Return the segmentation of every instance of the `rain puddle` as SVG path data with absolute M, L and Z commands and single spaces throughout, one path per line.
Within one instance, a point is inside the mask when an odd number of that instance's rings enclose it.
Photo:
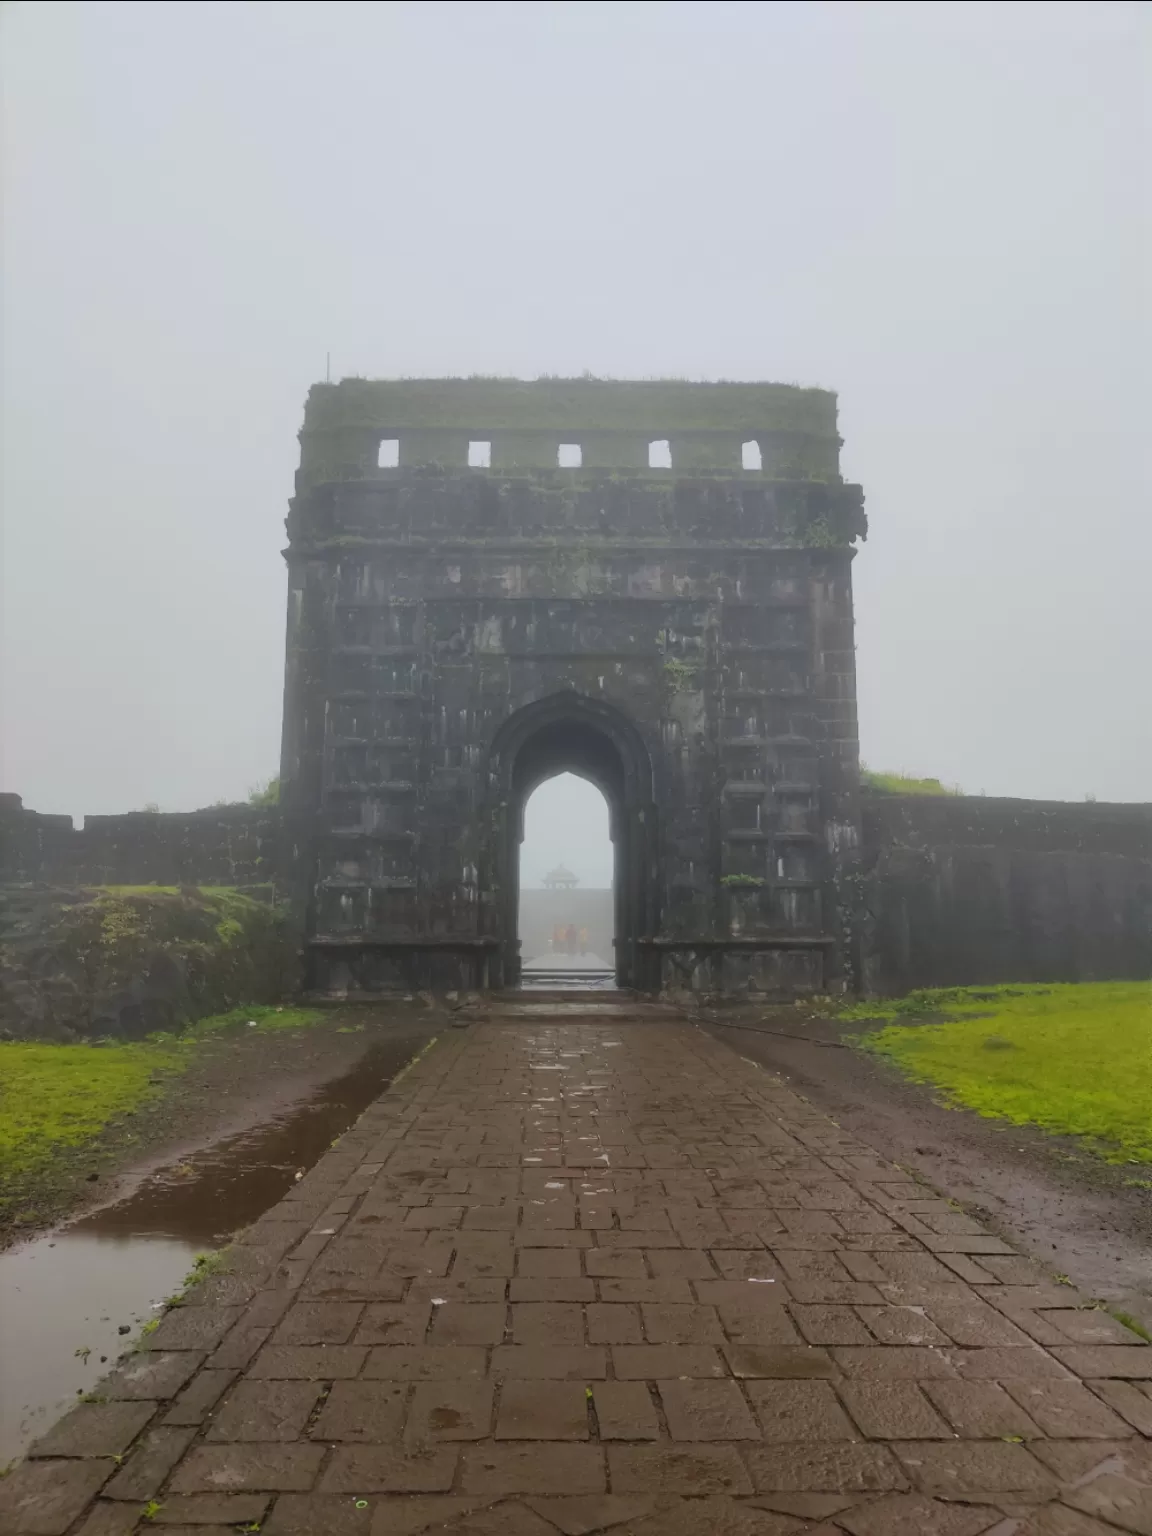
M 4 1379 L 0 1392 L 0 1467 L 20 1453 L 83 1392 L 92 1388 L 166 1297 L 179 1288 L 198 1252 L 220 1246 L 234 1231 L 252 1223 L 287 1192 L 298 1171 L 310 1168 L 338 1135 L 348 1128 L 430 1038 L 427 1031 L 399 1036 L 372 1046 L 351 1071 L 324 1084 L 262 1124 L 222 1138 L 162 1168 L 147 1171 L 116 1202 L 0 1256 L 0 1355 Z

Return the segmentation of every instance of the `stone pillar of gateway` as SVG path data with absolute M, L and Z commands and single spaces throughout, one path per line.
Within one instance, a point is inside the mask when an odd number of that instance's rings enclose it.
M 301 461 L 287 523 L 289 579 L 282 788 L 287 851 L 309 991 L 335 996 L 512 986 L 518 982 L 518 856 L 525 800 L 543 779 L 566 769 L 592 780 L 608 799 L 615 852 L 615 957 L 621 987 L 791 996 L 841 989 L 855 978 L 850 916 L 860 830 L 851 561 L 866 528 L 861 488 L 841 480 L 835 394 L 777 384 L 478 379 L 345 381 L 311 388 L 300 435 Z

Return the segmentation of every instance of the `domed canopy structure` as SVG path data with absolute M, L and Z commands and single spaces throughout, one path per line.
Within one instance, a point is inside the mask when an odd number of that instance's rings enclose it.
M 564 865 L 560 864 L 543 877 L 543 884 L 546 889 L 551 890 L 561 889 L 566 890 L 573 889 L 579 884 L 579 878 Z

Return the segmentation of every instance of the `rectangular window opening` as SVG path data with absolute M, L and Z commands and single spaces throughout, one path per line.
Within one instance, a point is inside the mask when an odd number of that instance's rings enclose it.
M 656 440 L 650 442 L 648 446 L 648 460 L 649 468 L 671 468 L 671 461 L 670 444 L 668 440 Z
M 755 441 L 749 441 L 742 444 L 742 466 L 745 471 L 760 471 L 762 467 L 762 457 L 759 443 Z
M 399 464 L 399 439 L 384 439 L 379 443 L 378 468 L 397 468 Z
M 486 469 L 491 467 L 491 441 L 470 441 L 468 445 L 468 453 L 467 462 L 469 467 Z
M 567 444 L 561 443 L 558 448 L 558 466 L 564 468 L 580 468 L 582 464 L 582 447 L 578 444 Z

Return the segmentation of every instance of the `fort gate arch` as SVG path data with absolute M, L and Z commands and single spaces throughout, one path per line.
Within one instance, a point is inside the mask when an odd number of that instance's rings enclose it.
M 495 932 L 501 936 L 499 967 L 502 984 L 514 984 L 520 980 L 519 931 L 519 850 L 524 834 L 524 809 L 533 790 L 546 779 L 565 770 L 587 779 L 601 791 L 608 805 L 610 834 L 614 849 L 614 921 L 617 979 L 621 986 L 650 990 L 659 987 L 658 952 L 644 940 L 659 929 L 659 820 L 649 750 L 639 730 L 618 708 L 568 689 L 520 709 L 498 730 L 491 753 L 488 792 L 493 822 L 487 859 L 481 870 L 481 901 L 491 901 Z
M 839 476 L 835 395 L 772 384 L 481 380 L 347 381 L 313 387 L 306 406 L 300 468 L 287 524 L 289 584 L 282 780 L 285 851 L 310 988 L 333 995 L 510 985 L 518 979 L 516 851 L 528 789 L 562 767 L 585 773 L 608 797 L 618 860 L 618 972 L 625 985 L 790 995 L 842 985 L 854 965 L 847 934 L 859 824 L 851 558 L 865 527 L 861 490 Z M 759 468 L 743 468 L 749 441 L 760 447 Z M 382 443 L 395 446 L 396 467 L 382 467 Z

